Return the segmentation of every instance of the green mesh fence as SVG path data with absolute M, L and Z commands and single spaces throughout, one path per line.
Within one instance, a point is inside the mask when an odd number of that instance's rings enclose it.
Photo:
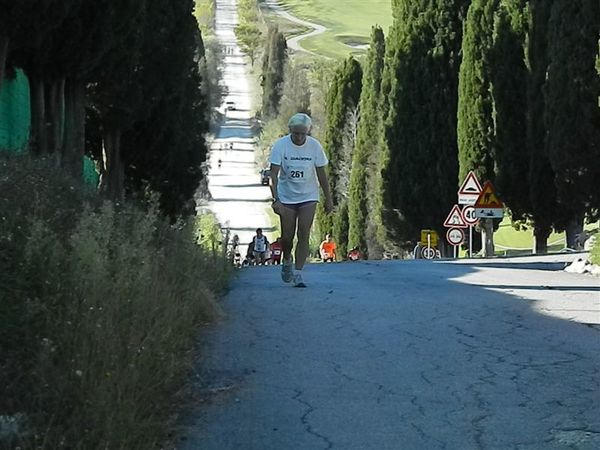
M 30 92 L 28 79 L 21 69 L 17 69 L 15 77 L 5 79 L 0 88 L 0 151 L 7 151 L 15 153 L 20 153 L 26 150 L 27 144 L 29 139 L 31 119 L 30 98 Z M 97 187 L 99 181 L 99 177 L 93 160 L 86 156 L 83 162 L 83 178 L 86 184 Z
M 96 169 L 95 162 L 90 158 L 84 155 L 83 168 L 83 179 L 85 183 L 93 187 L 97 187 L 99 182 L 99 175 Z
M 17 153 L 24 151 L 28 143 L 31 119 L 29 82 L 22 70 L 17 70 L 14 78 L 5 79 L 0 89 L 0 150 L 10 151 Z

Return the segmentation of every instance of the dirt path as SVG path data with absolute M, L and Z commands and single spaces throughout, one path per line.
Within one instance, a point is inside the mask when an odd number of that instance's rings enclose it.
M 307 33 L 288 39 L 287 44 L 289 48 L 295 51 L 299 51 L 321 57 L 327 57 L 310 51 L 304 48 L 300 45 L 300 41 L 310 37 L 314 37 L 327 31 L 327 28 L 321 25 L 298 18 L 284 10 L 281 5 L 277 0 L 267 0 L 263 3 L 272 11 L 288 21 L 307 27 L 314 29 Z

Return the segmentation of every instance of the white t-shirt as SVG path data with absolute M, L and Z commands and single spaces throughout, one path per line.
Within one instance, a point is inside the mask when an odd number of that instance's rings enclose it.
M 261 237 L 255 236 L 254 239 L 254 251 L 261 253 L 266 251 L 266 238 L 263 234 Z
M 328 160 L 319 141 L 308 135 L 306 141 L 302 146 L 294 145 L 289 134 L 277 140 L 273 145 L 269 163 L 280 166 L 278 178 L 278 196 L 282 204 L 293 204 L 319 200 L 319 186 L 315 167 L 323 167 L 328 164 Z

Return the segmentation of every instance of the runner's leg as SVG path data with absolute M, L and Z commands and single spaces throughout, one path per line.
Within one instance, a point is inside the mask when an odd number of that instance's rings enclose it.
M 309 254 L 309 242 L 310 232 L 315 214 L 317 202 L 301 207 L 298 211 L 298 224 L 297 235 L 298 239 L 295 252 L 295 266 L 297 270 L 301 270 L 303 267 Z
M 283 207 L 280 215 L 282 250 L 282 261 L 290 261 L 292 257 L 293 240 L 296 232 L 297 213 L 295 209 L 286 207 Z

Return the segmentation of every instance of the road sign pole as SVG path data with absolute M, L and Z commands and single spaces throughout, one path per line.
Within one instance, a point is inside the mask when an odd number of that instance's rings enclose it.
M 454 248 L 454 259 L 457 259 L 458 247 L 459 246 L 453 246 Z
M 472 231 L 473 229 L 473 225 L 469 226 L 469 258 L 472 258 L 472 245 L 473 235 Z

